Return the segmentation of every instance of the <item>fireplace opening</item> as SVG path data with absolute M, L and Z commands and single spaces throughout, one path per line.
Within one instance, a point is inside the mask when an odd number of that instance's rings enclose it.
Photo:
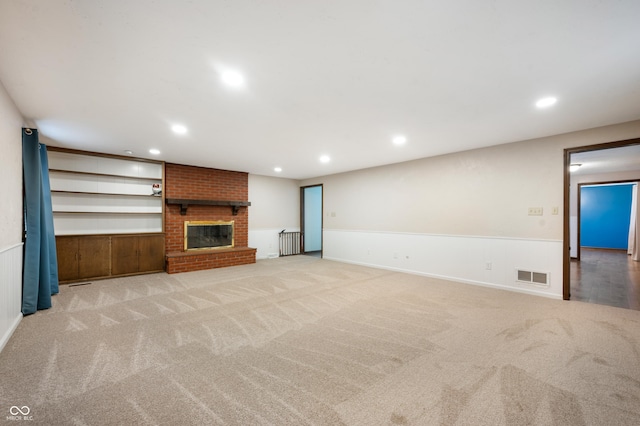
M 185 250 L 192 250 L 218 248 L 227 248 L 234 247 L 234 221 L 184 221 L 184 246 Z

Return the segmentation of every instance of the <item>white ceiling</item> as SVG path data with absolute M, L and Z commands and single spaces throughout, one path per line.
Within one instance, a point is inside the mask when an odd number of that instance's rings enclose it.
M 573 164 L 581 164 L 580 168 L 572 173 L 574 175 L 586 175 L 608 173 L 619 172 L 640 171 L 640 144 L 623 147 L 589 151 L 571 154 L 570 162 Z
M 34 122 L 51 145 L 115 154 L 130 150 L 137 156 L 173 162 L 300 179 L 640 119 L 640 0 L 522 0 L 395 1 L 345 0 L 302 1 L 126 0 L 0 0 L 0 80 L 25 117 Z M 243 72 L 247 86 L 233 90 L 220 84 L 220 73 L 229 68 Z M 535 100 L 550 95 L 558 97 L 557 105 L 545 110 L 535 109 Z M 189 128 L 188 135 L 175 136 L 169 128 L 178 122 Z M 399 148 L 390 142 L 395 134 L 405 134 L 408 142 Z M 325 165 L 317 160 L 324 153 L 333 160 Z M 162 151 L 156 158 L 148 153 L 150 147 Z

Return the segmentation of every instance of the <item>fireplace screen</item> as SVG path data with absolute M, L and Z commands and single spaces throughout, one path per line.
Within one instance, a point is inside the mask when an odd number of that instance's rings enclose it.
M 234 247 L 234 221 L 184 221 L 184 242 L 185 250 L 220 248 L 225 248 Z

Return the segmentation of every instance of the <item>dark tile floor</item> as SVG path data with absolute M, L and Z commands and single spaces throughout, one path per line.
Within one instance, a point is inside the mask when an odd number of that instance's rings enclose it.
M 623 250 L 602 250 L 581 248 L 581 261 L 571 260 L 571 300 L 575 300 L 636 310 L 640 310 L 640 262 L 635 262 Z

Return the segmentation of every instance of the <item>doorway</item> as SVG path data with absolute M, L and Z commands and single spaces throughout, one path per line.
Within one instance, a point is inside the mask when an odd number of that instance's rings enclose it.
M 637 180 L 630 181 L 624 181 L 589 183 L 577 183 L 577 190 L 578 201 L 577 210 L 577 254 L 576 259 L 580 261 L 582 248 L 628 251 L 630 223 L 633 200 L 633 193 Z
M 630 183 L 640 181 L 640 139 L 628 140 L 589 146 L 565 149 L 564 197 L 563 276 L 563 298 L 635 309 L 640 309 L 640 262 L 633 261 L 619 242 L 612 245 L 601 242 L 605 237 L 612 236 L 599 224 L 589 223 L 581 212 L 581 200 L 588 192 L 588 197 L 594 197 L 598 191 L 608 197 L 619 189 L 593 189 L 616 183 Z M 586 238 L 580 228 L 586 227 L 596 228 Z M 587 214 L 602 215 L 606 209 L 601 208 Z M 580 172 L 570 172 L 571 164 L 582 166 L 577 168 Z M 600 207 L 609 202 L 601 199 L 595 203 Z
M 631 226 L 633 195 L 635 188 L 635 182 L 613 182 L 602 184 L 577 183 L 578 199 L 578 215 L 577 252 L 571 261 L 571 299 L 586 302 L 636 310 L 640 310 L 640 298 L 637 290 L 640 285 L 640 263 L 635 261 L 628 255 L 631 234 L 636 235 Z
M 322 258 L 323 246 L 323 238 L 322 234 L 323 224 L 323 184 L 308 186 L 301 188 L 301 228 L 303 233 L 302 250 L 303 254 Z

